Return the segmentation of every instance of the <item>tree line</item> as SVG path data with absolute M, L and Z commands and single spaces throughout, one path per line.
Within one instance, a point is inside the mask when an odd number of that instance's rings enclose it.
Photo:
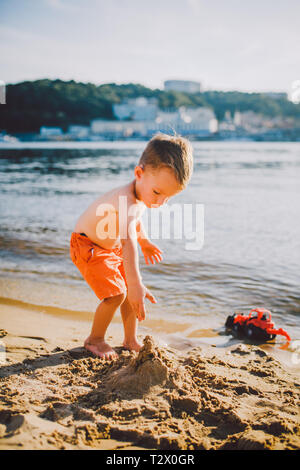
M 71 124 L 89 125 L 91 120 L 98 118 L 109 119 L 115 119 L 113 112 L 113 104 L 121 103 L 125 99 L 143 96 L 149 98 L 157 98 L 159 107 L 163 110 L 177 109 L 181 106 L 194 107 L 204 106 L 212 108 L 218 120 L 222 120 L 227 110 L 233 115 L 235 111 L 246 111 L 251 110 L 269 117 L 279 116 L 300 119 L 300 104 L 295 104 L 283 97 L 274 98 L 262 93 L 246 93 L 235 91 L 228 92 L 216 91 L 208 91 L 192 94 L 173 91 L 165 91 L 158 89 L 151 89 L 139 84 L 121 84 L 109 83 L 98 86 L 94 84 L 69 81 L 43 79 L 6 85 L 6 104 L 0 106 L 0 131 L 4 130 L 10 133 L 39 132 L 40 126 L 60 126 L 65 132 Z

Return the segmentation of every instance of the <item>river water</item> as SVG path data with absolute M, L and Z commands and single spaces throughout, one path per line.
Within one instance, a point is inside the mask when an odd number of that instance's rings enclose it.
M 299 284 L 300 260 L 300 143 L 230 142 L 194 142 L 194 174 L 187 189 L 169 201 L 169 206 L 192 207 L 192 218 L 182 221 L 184 228 L 191 224 L 186 234 L 200 232 L 204 237 L 204 242 L 194 249 L 187 249 L 187 237 L 176 238 L 173 232 L 168 239 L 162 235 L 153 241 L 164 251 L 164 261 L 147 267 L 140 252 L 140 266 L 144 284 L 151 290 L 158 300 L 156 305 L 147 304 L 149 313 L 162 326 L 176 322 L 183 325 L 180 335 L 186 337 L 207 337 L 208 343 L 213 335 L 202 332 L 221 331 L 227 315 L 236 310 L 247 312 L 254 306 L 262 306 L 270 310 L 277 325 L 286 329 L 293 338 L 300 338 L 300 301 Z M 0 205 L 1 215 L 0 238 L 1 261 L 0 272 L 0 295 L 2 299 L 25 302 L 31 305 L 47 306 L 85 313 L 94 311 L 99 302 L 69 258 L 69 240 L 77 219 L 90 203 L 101 194 L 133 179 L 133 171 L 145 146 L 145 142 L 83 142 L 79 143 L 34 143 L 0 144 Z M 143 218 L 149 233 L 151 213 L 156 209 L 146 210 Z M 201 207 L 202 216 L 196 225 L 195 206 Z

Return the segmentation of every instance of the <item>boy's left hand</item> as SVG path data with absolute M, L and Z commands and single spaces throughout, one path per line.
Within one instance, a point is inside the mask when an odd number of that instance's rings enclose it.
M 158 246 L 154 244 L 149 241 L 145 241 L 141 246 L 141 249 L 143 253 L 145 260 L 146 264 L 149 265 L 149 260 L 150 260 L 152 264 L 159 263 L 158 262 L 162 261 L 163 257 L 162 256 L 162 252 Z

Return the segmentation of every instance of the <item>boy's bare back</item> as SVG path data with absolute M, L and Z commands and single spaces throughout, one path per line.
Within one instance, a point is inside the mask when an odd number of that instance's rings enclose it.
M 75 232 L 80 233 L 85 233 L 89 239 L 104 249 L 111 249 L 121 244 L 120 233 L 124 233 L 125 229 L 124 226 L 128 212 L 135 217 L 137 222 L 139 220 L 146 207 L 144 203 L 136 198 L 135 191 L 135 180 L 128 184 L 116 188 L 102 195 L 93 202 L 83 213 L 79 218 L 75 226 Z M 119 212 L 122 211 L 121 218 Z M 108 231 L 109 226 L 112 230 Z

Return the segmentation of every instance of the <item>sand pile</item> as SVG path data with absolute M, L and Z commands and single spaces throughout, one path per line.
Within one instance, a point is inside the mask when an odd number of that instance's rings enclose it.
M 119 350 L 119 357 L 111 363 L 90 356 L 81 347 L 65 350 L 58 348 L 50 354 L 27 360 L 22 363 L 2 368 L 0 426 L 1 445 L 5 447 L 42 448 L 104 448 L 107 438 L 130 442 L 136 445 L 154 449 L 300 449 L 299 392 L 300 378 L 286 372 L 278 361 L 258 347 L 243 344 L 226 349 L 208 347 L 196 348 L 182 355 L 170 348 L 158 348 L 151 336 L 145 336 L 143 349 L 138 353 Z

